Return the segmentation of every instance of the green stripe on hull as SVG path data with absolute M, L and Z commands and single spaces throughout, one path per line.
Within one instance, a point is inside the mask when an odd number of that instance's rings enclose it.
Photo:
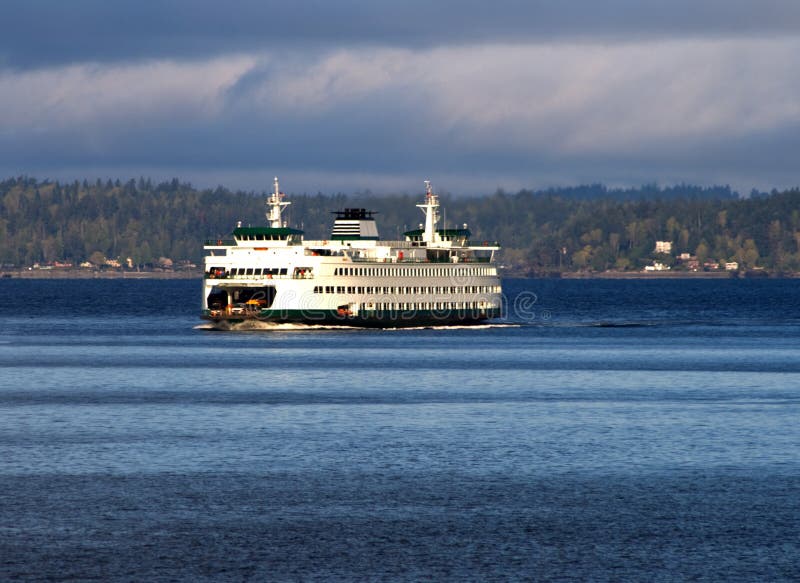
M 246 321 L 259 321 L 277 323 L 298 323 L 316 325 L 330 325 L 364 327 L 404 327 L 478 324 L 488 319 L 500 317 L 501 313 L 499 307 L 490 309 L 458 310 L 437 310 L 427 311 L 419 310 L 397 311 L 364 311 L 356 315 L 341 313 L 337 310 L 266 310 L 245 314 L 216 314 L 212 316 L 209 311 L 204 312 L 202 318 L 215 322 L 240 323 Z

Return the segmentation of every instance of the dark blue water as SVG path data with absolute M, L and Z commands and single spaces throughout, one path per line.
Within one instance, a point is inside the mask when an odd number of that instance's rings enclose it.
M 197 329 L 200 291 L 198 281 L 0 281 L 0 580 L 190 580 L 329 580 L 790 581 L 800 575 L 800 283 L 774 280 L 684 281 L 506 281 L 508 320 L 490 328 L 413 330 L 279 329 L 229 333 Z

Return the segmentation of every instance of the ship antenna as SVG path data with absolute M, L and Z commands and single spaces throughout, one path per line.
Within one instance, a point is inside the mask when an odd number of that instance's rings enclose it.
M 277 176 L 274 179 L 274 191 L 268 198 L 266 203 L 269 209 L 269 211 L 266 216 L 271 228 L 280 228 L 286 226 L 281 217 L 282 212 L 286 209 L 284 208 L 292 203 L 284 200 L 285 194 L 280 191 L 279 182 Z

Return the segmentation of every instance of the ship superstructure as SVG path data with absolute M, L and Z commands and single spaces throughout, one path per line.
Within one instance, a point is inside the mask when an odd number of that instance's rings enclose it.
M 427 180 L 425 199 L 418 206 L 426 217 L 420 229 L 406 232 L 402 241 L 380 240 L 373 211 L 350 208 L 337 212 L 330 240 L 304 240 L 302 230 L 290 228 L 282 219 L 282 213 L 289 204 L 275 179 L 273 191 L 267 200 L 267 227 L 235 227 L 232 239 L 206 240 L 202 308 L 203 318 L 220 323 L 235 323 L 247 320 L 259 320 L 267 322 L 386 327 L 462 324 L 474 324 L 500 316 L 502 292 L 494 257 L 499 247 L 495 242 L 471 243 L 469 228 L 439 229 L 439 200 Z

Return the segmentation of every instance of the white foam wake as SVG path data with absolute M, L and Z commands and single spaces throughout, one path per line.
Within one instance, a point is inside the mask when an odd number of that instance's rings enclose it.
M 383 330 L 403 331 L 424 330 L 481 330 L 495 328 L 512 328 L 521 327 L 521 324 L 514 324 L 499 323 L 495 324 L 477 324 L 455 325 L 432 325 L 409 327 L 391 327 L 383 328 Z

